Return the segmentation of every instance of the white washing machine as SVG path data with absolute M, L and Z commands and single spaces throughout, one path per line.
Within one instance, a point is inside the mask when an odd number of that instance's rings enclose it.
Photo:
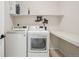
M 39 26 L 31 26 L 29 27 L 28 36 L 28 57 L 48 57 L 49 55 L 49 33 L 46 29 L 45 31 L 44 28 L 40 28 Z
M 28 27 L 24 28 L 13 28 L 13 30 L 9 32 L 6 33 L 5 44 L 5 56 L 8 57 L 27 57 L 28 56 L 27 53 L 28 55 L 27 49 L 28 51 L 27 42 L 27 35 Z

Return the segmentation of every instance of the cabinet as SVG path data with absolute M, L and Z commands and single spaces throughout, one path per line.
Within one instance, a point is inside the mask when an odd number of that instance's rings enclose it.
M 19 1 L 21 2 L 16 2 L 14 3 L 13 1 L 11 6 L 13 6 L 11 8 L 13 9 L 9 11 L 11 11 L 11 14 L 16 14 L 15 12 L 16 8 L 15 10 L 15 5 L 16 3 L 20 4 L 20 15 L 59 15 L 63 15 L 61 11 L 61 5 L 60 7 L 61 4 L 57 1 L 25 1 L 27 2 L 23 1 Z M 29 13 L 30 14 L 28 14 L 28 13 Z
M 17 32 L 7 32 L 6 34 L 5 47 L 6 45 L 5 53 L 6 57 L 27 57 L 27 38 L 26 40 L 27 36 L 26 37 L 24 33 L 19 31 L 20 32 L 15 31 Z
M 41 2 L 38 1 L 36 2 L 29 2 L 30 12 L 31 15 L 60 15 L 59 12 L 60 14 L 59 6 L 58 2 L 52 1 L 53 2 L 47 1 L 39 1 Z
M 14 2 L 9 2 L 10 6 L 10 12 L 8 13 L 12 14 L 16 14 L 16 6 L 15 8 L 16 2 L 12 1 Z
M 25 3 L 21 2 L 16 1 L 18 2 L 14 1 L 11 1 L 13 2 L 10 2 L 10 14 L 13 15 L 28 15 L 27 11 L 28 13 L 28 9 L 26 7 Z M 16 4 L 19 4 L 20 8 L 20 14 L 16 14 Z

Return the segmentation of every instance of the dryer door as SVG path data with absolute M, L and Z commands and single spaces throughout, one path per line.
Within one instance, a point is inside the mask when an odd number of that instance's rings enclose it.
M 46 38 L 31 38 L 31 50 L 46 50 Z

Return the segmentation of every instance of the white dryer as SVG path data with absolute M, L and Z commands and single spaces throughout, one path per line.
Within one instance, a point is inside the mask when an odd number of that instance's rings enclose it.
M 48 57 L 49 55 L 49 33 L 46 29 L 45 31 L 44 28 L 40 28 L 39 26 L 31 26 L 29 27 L 28 36 L 28 57 Z
M 28 27 L 24 28 L 13 28 L 13 30 L 9 32 L 6 33 L 5 44 L 5 56 L 8 57 L 27 57 L 28 56 L 27 53 L 28 55 L 27 48 L 28 50 L 27 43 L 27 35 Z

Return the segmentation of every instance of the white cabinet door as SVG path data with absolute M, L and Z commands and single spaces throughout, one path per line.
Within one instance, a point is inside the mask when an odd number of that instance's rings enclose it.
M 49 1 L 31 1 L 33 2 L 28 2 L 29 4 L 28 8 L 30 9 L 30 15 L 59 15 L 60 12 L 59 7 L 59 2 L 51 1 L 53 2 Z
M 64 2 L 63 1 L 59 1 L 58 4 L 58 9 L 59 15 L 64 15 Z
M 15 8 L 16 2 L 14 1 L 10 2 L 9 1 L 10 7 L 10 14 L 16 14 L 16 6 Z
M 6 36 L 5 44 L 6 48 L 5 50 L 6 52 L 5 51 L 6 55 L 5 53 L 6 57 L 26 57 L 27 55 L 27 45 L 26 38 L 25 34 L 14 32 L 16 33 L 12 32 L 14 33 L 10 32 L 12 33 L 7 33 Z
M 27 3 L 20 1 L 21 2 L 17 2 L 20 6 L 20 14 L 23 15 L 28 15 L 28 10 Z
M 0 36 L 1 36 L 1 34 L 4 34 L 4 2 L 2 2 L 0 1 Z M 4 38 L 0 39 L 0 57 L 4 57 Z M 1 38 L 1 37 L 0 37 Z

